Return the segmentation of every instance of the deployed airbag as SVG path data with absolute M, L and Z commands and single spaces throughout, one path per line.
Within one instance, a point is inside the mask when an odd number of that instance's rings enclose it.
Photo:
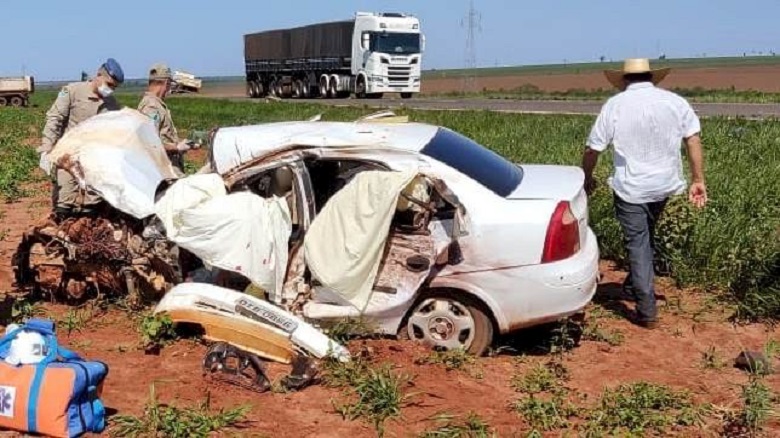
M 207 264 L 226 270 L 242 274 L 254 284 L 275 296 L 281 292 L 288 259 L 288 242 L 291 232 L 290 212 L 284 199 L 276 197 L 265 199 L 250 192 L 227 194 L 220 177 L 215 174 L 193 175 L 176 182 L 156 204 L 156 213 L 164 225 L 168 239 L 196 255 Z
M 125 109 L 103 113 L 89 118 L 66 133 L 57 143 L 49 155 L 48 161 L 72 173 L 83 189 L 89 188 L 94 191 L 113 207 L 138 219 L 142 219 L 154 213 L 155 193 L 161 181 L 177 177 L 164 149 L 155 127 L 148 117 L 133 109 Z
M 360 310 L 364 310 L 370 298 L 392 220 L 399 202 L 399 194 L 418 176 L 416 171 L 395 172 L 381 171 L 365 171 L 360 173 L 342 189 L 332 196 L 312 223 L 305 237 L 304 246 L 306 263 L 315 278 Z

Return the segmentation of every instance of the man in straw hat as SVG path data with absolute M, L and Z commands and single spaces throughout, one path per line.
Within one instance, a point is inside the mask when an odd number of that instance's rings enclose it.
M 681 155 L 681 144 L 685 142 L 692 179 L 688 192 L 689 201 L 700 209 L 707 203 L 707 193 L 704 180 L 702 147 L 699 134 L 701 129 L 699 119 L 687 101 L 678 95 L 655 86 L 669 73 L 669 69 L 651 69 L 648 59 L 629 59 L 624 62 L 623 69 L 606 71 L 606 78 L 621 92 L 609 99 L 603 107 L 589 135 L 583 158 L 586 191 L 590 194 L 596 188 L 593 173 L 600 153 L 613 144 L 614 171 L 608 182 L 613 192 L 616 216 L 623 230 L 625 245 L 630 265 L 630 271 L 623 290 L 636 301 L 635 323 L 647 328 L 654 328 L 658 325 L 654 282 L 654 253 L 653 244 L 655 227 L 669 197 L 684 193 L 686 188 Z

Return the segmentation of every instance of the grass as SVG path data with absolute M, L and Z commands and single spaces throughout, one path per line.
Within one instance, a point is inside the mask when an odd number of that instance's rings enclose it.
M 679 285 L 721 291 L 721 296 L 735 305 L 735 317 L 742 321 L 777 320 L 780 316 L 780 151 L 776 146 L 780 135 L 780 124 L 773 121 L 754 121 L 741 119 L 709 118 L 702 121 L 706 172 L 710 202 L 704 210 L 693 210 L 682 196 L 671 200 L 659 224 L 658 239 L 659 271 L 674 278 Z M 399 114 L 409 115 L 411 120 L 442 125 L 454 129 L 516 162 L 579 165 L 583 146 L 594 119 L 593 116 L 504 114 L 484 111 L 426 111 L 398 110 Z M 308 104 L 241 102 L 175 97 L 168 101 L 181 136 L 194 131 L 206 131 L 215 126 L 239 125 L 288 120 L 303 120 L 322 112 L 323 120 L 351 120 L 377 110 L 368 108 L 334 108 Z M 37 154 L 24 143 L 25 139 L 38 138 L 44 114 L 55 93 L 40 92 L 33 95 L 37 108 L 5 109 L 0 113 L 4 129 L 0 133 L 0 159 L 5 165 L 0 170 L 0 196 L 7 200 L 17 198 L 23 194 L 25 182 L 36 179 Z M 624 259 L 621 231 L 614 217 L 611 194 L 605 183 L 591 197 L 589 206 L 591 225 L 598 237 L 602 257 L 623 263 Z M 604 154 L 596 171 L 596 177 L 603 183 L 611 172 L 611 154 Z M 136 106 L 139 95 L 120 94 L 120 101 L 125 105 Z
M 446 370 L 458 370 L 474 364 L 476 362 L 476 358 L 465 350 L 461 348 L 457 349 L 440 351 L 433 351 L 429 354 L 427 356 L 416 359 L 414 363 L 421 365 L 439 364 L 444 366 Z
M 606 343 L 612 346 L 620 346 L 624 341 L 624 336 L 622 332 L 616 329 L 604 329 L 599 322 L 585 324 L 582 339 L 590 341 Z
M 491 429 L 488 423 L 486 422 L 474 412 L 469 412 L 463 421 L 457 422 L 453 422 L 456 416 L 448 414 L 441 414 L 432 418 L 442 425 L 432 430 L 426 431 L 419 435 L 420 438 L 486 438 L 498 436 Z
M 490 89 L 484 88 L 480 91 L 466 92 L 457 91 L 429 93 L 424 93 L 424 97 L 477 98 L 503 100 L 518 100 L 533 101 L 537 100 L 554 101 L 604 101 L 616 94 L 617 90 L 608 88 L 588 89 L 569 89 L 565 91 L 552 91 L 544 90 L 532 84 L 525 84 L 511 89 Z M 780 93 L 751 90 L 737 90 L 733 87 L 725 89 L 706 89 L 701 87 L 687 88 L 679 88 L 673 87 L 669 89 L 692 102 L 701 103 L 780 103 Z
M 326 334 L 340 344 L 344 344 L 353 339 L 358 338 L 364 338 L 376 336 L 376 331 L 371 323 L 359 318 L 345 318 L 334 323 L 325 330 Z
M 721 369 L 725 367 L 726 363 L 719 354 L 714 346 L 710 346 L 709 348 L 701 353 L 701 364 L 702 368 L 706 369 L 715 370 Z
M 240 424 L 250 407 L 240 407 L 212 412 L 209 397 L 197 407 L 189 407 L 181 408 L 160 404 L 156 397 L 154 385 L 152 384 L 150 400 L 146 406 L 141 417 L 122 415 L 112 419 L 113 424 L 110 432 L 112 436 L 133 438 L 137 437 L 160 436 L 175 438 L 205 438 L 212 435 L 212 433 L 235 427 Z
M 363 419 L 372 424 L 380 437 L 384 435 L 384 424 L 388 419 L 400 416 L 402 406 L 415 394 L 408 394 L 403 391 L 412 381 L 411 377 L 393 372 L 390 363 L 374 367 L 361 357 L 355 357 L 348 363 L 331 360 L 325 362 L 325 373 L 322 379 L 327 386 L 345 389 L 352 400 L 344 403 L 333 402 L 334 409 L 345 419 L 350 420 Z
M 557 362 L 549 362 L 545 364 L 538 364 L 523 376 L 514 375 L 510 383 L 515 390 L 526 394 L 532 395 L 544 392 L 562 392 L 562 382 L 568 379 L 568 371 L 563 365 Z
M 141 320 L 138 328 L 141 338 L 144 350 L 148 352 L 157 352 L 168 342 L 176 338 L 176 333 L 173 322 L 169 316 L 165 314 L 155 314 L 147 313 Z
M 701 420 L 704 409 L 695 407 L 689 395 L 685 392 L 674 391 L 664 386 L 645 382 L 636 382 L 605 390 L 601 397 L 598 406 L 587 413 L 586 435 L 593 436 L 644 436 L 654 431 L 659 433 L 674 425 L 685 426 L 692 426 Z
M 479 77 L 496 76 L 505 76 L 529 74 L 575 74 L 589 72 L 597 72 L 606 69 L 616 69 L 622 66 L 622 62 L 575 62 L 573 63 L 518 66 L 496 67 L 490 67 L 466 70 L 460 69 L 428 70 L 423 73 L 423 80 L 436 78 L 459 77 L 469 74 Z M 740 57 L 717 57 L 685 58 L 658 60 L 652 60 L 653 67 L 692 68 L 761 65 L 775 65 L 780 63 L 780 57 L 774 56 L 744 56 Z

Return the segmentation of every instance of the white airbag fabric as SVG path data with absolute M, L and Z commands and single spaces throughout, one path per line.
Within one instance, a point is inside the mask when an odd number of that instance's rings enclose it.
M 416 171 L 397 172 L 377 171 L 361 172 L 341 190 L 333 195 L 313 221 L 305 237 L 304 246 L 306 263 L 315 278 L 362 311 L 369 301 L 389 231 L 390 224 L 396 210 L 400 193 L 417 175 Z
M 266 199 L 249 192 L 227 194 L 221 179 L 217 174 L 192 175 L 175 183 L 157 203 L 156 214 L 163 221 L 168 239 L 202 259 L 206 264 L 241 274 L 257 286 L 274 295 L 281 292 L 288 259 L 288 242 L 291 232 L 291 222 L 289 209 L 283 198 Z
M 154 200 L 156 189 L 162 180 L 178 178 L 164 149 L 154 125 L 149 118 L 129 107 L 118 111 L 111 111 L 91 117 L 67 132 L 57 143 L 48 156 L 49 163 L 57 163 L 61 158 L 69 156 L 71 162 L 78 163 L 83 171 L 83 180 L 79 181 L 80 185 L 94 190 L 108 203 L 119 210 L 139 219 L 145 218 L 154 213 Z

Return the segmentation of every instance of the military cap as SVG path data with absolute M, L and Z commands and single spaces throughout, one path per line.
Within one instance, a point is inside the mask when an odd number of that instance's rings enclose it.
M 124 83 L 124 74 L 122 69 L 118 62 L 113 58 L 108 58 L 105 63 L 102 64 L 101 68 L 119 84 Z
M 171 71 L 168 66 L 162 63 L 157 63 L 152 66 L 149 71 L 149 80 L 166 80 L 172 78 Z

